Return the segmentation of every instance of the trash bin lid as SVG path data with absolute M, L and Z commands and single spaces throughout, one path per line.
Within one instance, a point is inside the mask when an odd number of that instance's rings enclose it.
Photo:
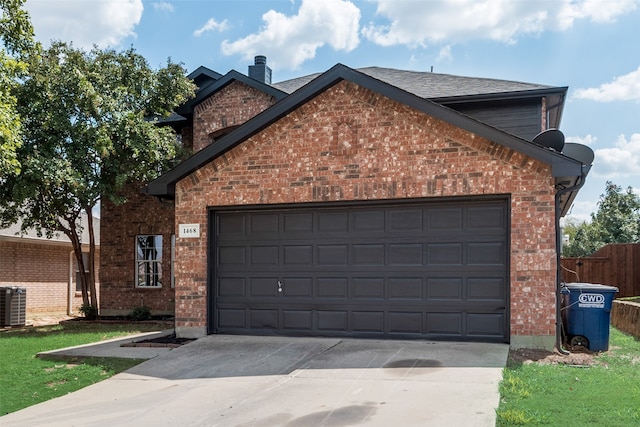
M 589 283 L 571 282 L 573 283 L 565 283 L 564 286 L 570 290 L 568 291 L 599 291 L 619 292 L 619 288 L 612 286 L 599 284 Z

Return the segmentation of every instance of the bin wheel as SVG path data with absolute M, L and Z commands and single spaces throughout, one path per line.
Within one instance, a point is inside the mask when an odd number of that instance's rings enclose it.
M 573 336 L 570 341 L 570 345 L 573 347 L 578 347 L 578 346 L 582 347 L 587 348 L 589 347 L 589 343 L 587 338 L 583 336 Z

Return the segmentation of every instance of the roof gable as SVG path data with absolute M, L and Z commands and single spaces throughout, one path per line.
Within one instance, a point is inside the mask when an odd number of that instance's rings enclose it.
M 582 171 L 581 163 L 549 149 L 517 137 L 491 126 L 473 119 L 458 112 L 360 72 L 341 64 L 338 64 L 309 82 L 262 113 L 256 116 L 237 129 L 213 144 L 203 149 L 170 171 L 148 184 L 146 190 L 148 194 L 159 196 L 172 196 L 178 181 L 267 127 L 272 123 L 301 106 L 319 94 L 343 80 L 347 80 L 386 97 L 460 128 L 473 133 L 550 165 L 554 176 L 580 176 Z
M 279 100 L 287 96 L 286 93 L 272 86 L 251 78 L 236 71 L 232 70 L 225 75 L 199 89 L 195 97 L 180 107 L 176 109 L 176 113 L 182 116 L 188 116 L 192 114 L 194 107 L 202 102 L 209 97 L 223 88 L 236 81 L 241 82 L 251 87 L 268 94 Z

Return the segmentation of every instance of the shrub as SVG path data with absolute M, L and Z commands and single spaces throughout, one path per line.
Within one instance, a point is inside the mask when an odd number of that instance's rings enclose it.
M 147 306 L 142 305 L 144 306 L 141 306 L 135 307 L 129 315 L 129 316 L 132 320 L 139 321 L 147 320 L 151 319 L 151 309 Z
M 82 304 L 82 305 L 79 310 L 84 316 L 86 318 L 90 320 L 94 320 L 98 318 L 98 308 L 93 306 L 89 304 Z

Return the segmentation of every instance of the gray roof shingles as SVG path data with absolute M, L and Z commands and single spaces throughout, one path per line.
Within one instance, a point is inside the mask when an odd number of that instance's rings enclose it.
M 552 86 L 496 79 L 467 77 L 427 72 L 409 71 L 379 67 L 358 68 L 357 71 L 418 96 L 427 99 L 447 98 L 461 96 L 470 96 L 497 93 L 505 93 L 553 88 Z M 287 93 L 292 93 L 323 73 L 317 73 L 273 84 L 273 86 Z

